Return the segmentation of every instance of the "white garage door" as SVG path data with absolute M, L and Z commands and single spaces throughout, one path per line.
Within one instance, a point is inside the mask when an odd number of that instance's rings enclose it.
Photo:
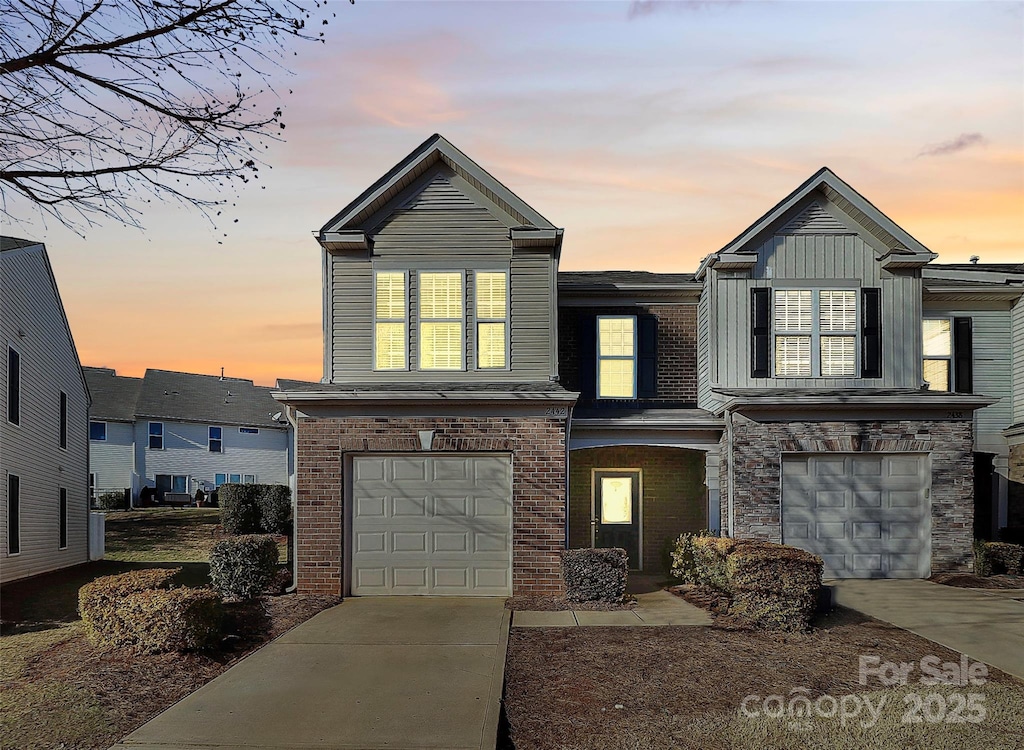
M 929 576 L 930 562 L 928 488 L 930 484 L 927 457 L 916 455 L 859 454 L 799 455 L 783 457 L 782 500 L 783 542 L 821 555 L 825 563 L 825 576 L 837 578 L 916 578 Z
M 511 466 L 509 456 L 432 455 L 359 456 L 352 460 L 352 504 L 351 591 L 353 595 L 411 595 L 506 596 L 511 594 L 511 539 L 512 495 Z

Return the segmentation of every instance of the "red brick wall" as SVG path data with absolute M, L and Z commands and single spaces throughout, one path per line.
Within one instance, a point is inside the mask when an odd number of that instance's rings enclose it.
M 643 305 L 639 306 L 587 308 L 559 307 L 559 380 L 568 390 L 579 391 L 579 370 L 580 362 L 579 350 L 580 319 L 584 316 L 653 314 L 658 320 L 657 397 L 649 401 L 653 404 L 697 403 L 697 304 L 671 304 Z
M 384 418 L 302 418 L 298 424 L 297 477 L 297 537 L 298 587 L 302 591 L 339 595 L 342 591 L 343 495 L 343 453 L 396 451 L 421 452 L 418 430 L 435 430 L 433 451 L 487 452 L 494 451 L 513 453 L 513 593 L 557 594 L 563 591 L 558 558 L 565 542 L 565 423 L 558 419 L 495 417 L 441 417 L 419 418 L 388 417 Z
M 645 572 L 664 572 L 662 552 L 666 539 L 676 537 L 683 532 L 700 530 L 707 527 L 707 491 L 704 480 L 705 455 L 702 451 L 665 447 L 635 446 L 614 446 L 570 451 L 570 548 L 591 547 L 591 530 L 592 468 L 637 468 L 642 470 L 643 512 L 643 563 Z

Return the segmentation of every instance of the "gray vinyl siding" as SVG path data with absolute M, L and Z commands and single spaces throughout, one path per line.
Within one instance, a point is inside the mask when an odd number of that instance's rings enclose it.
M 698 375 L 697 386 L 697 403 L 699 408 L 712 409 L 717 405 L 717 400 L 712 393 L 711 388 L 712 379 L 711 372 L 710 339 L 710 328 L 709 311 L 711 294 L 706 287 L 698 303 L 697 360 Z
M 370 231 L 373 251 L 330 255 L 328 262 L 330 313 L 331 381 L 336 383 L 373 381 L 402 382 L 477 380 L 548 380 L 553 374 L 553 329 L 554 259 L 549 251 L 512 251 L 508 224 L 498 219 L 496 213 L 456 187 L 458 180 L 440 173 L 419 193 L 396 201 L 397 208 L 378 219 Z M 463 372 L 418 372 L 417 309 L 418 273 L 426 270 L 465 272 L 465 359 Z M 508 370 L 475 371 L 474 270 L 502 270 L 510 273 L 510 354 Z M 407 325 L 407 371 L 375 372 L 373 368 L 373 270 L 406 270 L 409 305 Z
M 0 342 L 3 364 L 0 376 L 0 552 L 0 583 L 15 580 L 87 561 L 88 487 L 88 400 L 73 342 L 68 334 L 64 313 L 53 286 L 42 246 L 0 252 Z M 9 344 L 21 355 L 21 418 L 18 427 L 7 422 L 7 361 Z M 9 556 L 7 550 L 8 473 L 20 476 L 20 554 Z M 68 516 L 68 548 L 59 550 L 59 489 L 67 490 Z M 59 447 L 59 402 L 61 390 L 68 395 L 68 437 L 66 451 Z
M 1013 424 L 1024 423 L 1024 297 L 1018 299 L 1012 310 L 1011 318 L 1012 322 L 1012 341 L 1013 363 L 1012 369 L 1013 385 Z
M 1005 439 L 1001 433 L 1013 423 L 1013 380 L 1014 376 L 1011 357 L 1007 356 L 1007 342 L 1011 340 L 1011 313 L 1004 303 L 976 303 L 988 307 L 999 307 L 1003 309 L 964 309 L 964 302 L 956 302 L 944 305 L 937 302 L 929 302 L 924 311 L 924 317 L 969 317 L 973 319 L 972 347 L 973 351 L 973 389 L 975 393 L 1001 399 L 996 403 L 975 412 L 975 446 L 978 451 L 1006 455 L 1008 451 Z
M 762 244 L 752 278 L 725 278 L 719 273 L 712 283 L 711 314 L 716 317 L 714 355 L 719 384 L 724 387 L 767 387 L 776 388 L 917 387 L 921 386 L 920 357 L 921 281 L 915 274 L 886 273 L 875 258 L 875 250 L 860 237 L 852 235 L 795 234 L 774 236 Z M 851 288 L 878 287 L 882 290 L 883 377 L 879 379 L 847 378 L 750 378 L 750 290 L 754 287 L 779 286 L 778 281 L 807 280 L 806 288 L 815 287 L 815 280 L 852 280 Z
M 106 441 L 90 441 L 90 473 L 95 474 L 95 487 L 97 495 L 107 491 L 114 491 L 132 487 L 134 438 L 135 432 L 133 423 L 115 422 L 107 421 L 106 426 Z
M 164 450 L 153 450 L 148 447 L 149 422 L 162 420 L 141 418 L 135 423 L 136 457 L 138 470 L 144 486 L 154 486 L 156 474 L 186 475 L 197 480 L 213 483 L 217 473 L 255 474 L 259 483 L 289 484 L 288 454 L 290 438 L 287 430 L 262 428 L 258 435 L 240 434 L 238 426 L 222 426 L 223 453 L 213 453 L 208 450 L 208 428 L 216 423 L 189 423 L 164 420 Z

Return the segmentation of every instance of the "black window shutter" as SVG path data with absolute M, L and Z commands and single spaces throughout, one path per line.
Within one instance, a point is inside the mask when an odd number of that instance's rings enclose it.
M 763 287 L 751 289 L 751 378 L 769 378 L 771 320 L 770 315 L 770 299 L 771 289 Z
M 641 400 L 657 397 L 657 354 L 658 320 L 654 315 L 645 314 L 638 316 L 638 354 L 637 395 Z
M 584 314 L 579 321 L 579 386 L 582 400 L 592 400 L 596 398 L 597 338 L 596 316 Z
M 862 355 L 861 378 L 882 378 L 881 325 L 881 288 L 863 288 L 862 293 Z
M 955 392 L 964 393 L 973 393 L 973 320 L 969 317 L 956 317 L 954 321 L 954 336 L 953 341 L 954 363 L 954 386 Z

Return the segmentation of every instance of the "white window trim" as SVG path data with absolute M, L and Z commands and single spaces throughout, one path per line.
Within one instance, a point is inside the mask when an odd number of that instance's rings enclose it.
M 147 450 L 165 450 L 165 437 L 166 427 L 164 422 L 156 421 L 148 421 L 147 446 Z M 157 424 L 161 425 L 160 434 L 160 448 L 153 448 L 151 439 L 156 436 L 152 432 L 152 425 Z
M 69 511 L 67 493 L 67 489 L 63 487 L 58 487 L 58 550 L 66 550 L 68 547 L 68 539 L 70 535 L 69 520 Z M 60 546 L 60 525 L 63 518 L 64 529 L 64 545 Z M 61 505 L 63 505 L 63 514 L 61 514 Z
M 256 474 L 242 474 L 242 484 L 256 484 L 258 483 Z M 251 482 L 247 481 L 249 477 L 253 478 Z
M 224 430 L 223 426 L 208 425 L 208 452 L 213 452 L 223 454 L 224 452 L 224 442 L 223 438 Z M 214 440 L 220 443 L 220 450 L 215 452 L 212 448 L 212 444 Z M 212 435 L 212 429 L 219 429 L 221 437 L 215 439 Z
M 483 372 L 506 372 L 511 370 L 511 274 L 509 269 L 490 269 L 482 268 L 473 270 L 474 289 L 473 294 L 473 301 L 474 369 Z M 496 318 L 482 317 L 478 316 L 477 293 L 477 278 L 480 273 L 505 273 L 506 305 L 505 318 Z M 479 367 L 480 352 L 479 343 L 479 327 L 480 323 L 505 323 L 505 367 Z
M 5 367 L 9 369 L 10 363 L 10 351 L 15 352 L 18 356 L 17 365 L 18 381 L 18 422 L 13 422 L 10 418 L 10 404 L 9 400 L 6 410 L 5 418 L 9 424 L 16 427 L 20 427 L 22 420 L 24 403 L 23 394 L 23 377 L 22 356 L 21 351 L 8 342 L 8 353 Z M 5 385 L 9 389 L 9 382 Z M 5 377 L 9 374 L 9 370 L 5 375 Z M 6 395 L 9 399 L 9 391 Z
M 787 287 L 773 290 L 770 307 L 771 323 L 771 339 L 770 354 L 772 379 L 856 379 L 861 377 L 861 302 L 859 289 L 844 287 Z M 781 291 L 786 292 L 811 291 L 811 330 L 782 329 L 775 329 L 775 294 Z M 821 331 L 820 322 L 820 295 L 821 291 L 852 292 L 854 296 L 855 314 L 855 322 L 854 329 L 850 331 Z M 802 337 L 810 337 L 810 375 L 776 375 L 776 345 L 778 337 Z M 850 375 L 821 375 L 821 337 L 847 337 L 854 339 L 854 373 Z
M 595 350 L 596 354 L 595 361 L 596 372 L 595 377 L 596 388 L 595 399 L 600 400 L 633 400 L 637 399 L 638 383 L 638 315 L 600 315 L 596 317 L 595 332 L 597 339 L 595 343 Z M 633 319 L 633 353 L 631 357 L 623 355 L 612 355 L 602 356 L 600 349 L 600 321 L 606 319 Z M 632 396 L 628 397 L 619 396 L 601 397 L 600 366 L 602 359 L 626 360 L 631 359 L 633 363 L 633 381 Z
M 955 393 L 954 355 L 955 351 L 954 332 L 954 317 L 949 315 L 923 315 L 922 323 L 919 328 L 921 359 L 920 363 L 922 384 L 927 382 L 924 377 L 924 360 L 943 360 L 947 362 L 947 382 L 948 388 L 944 391 L 934 391 L 941 393 Z M 923 323 L 927 320 L 943 320 L 949 322 L 949 346 L 950 354 L 946 356 L 934 355 L 928 355 L 924 353 L 924 346 Z M 930 382 L 928 390 L 932 390 Z
M 410 313 L 411 309 L 410 274 L 407 270 L 379 268 L 373 271 L 371 297 L 373 328 L 371 339 L 371 360 L 373 372 L 409 372 L 411 367 L 410 346 Z M 405 366 L 400 368 L 378 368 L 376 353 L 376 329 L 377 323 L 399 323 L 403 323 L 403 339 L 405 351 Z M 377 318 L 377 276 L 382 273 L 401 273 L 403 277 L 403 283 L 405 307 L 405 314 L 403 319 Z
M 58 448 L 66 453 L 68 449 L 69 415 L 69 408 L 70 406 L 68 394 L 62 390 L 58 390 Z
M 98 420 L 89 420 L 89 431 L 90 435 L 89 440 L 97 442 L 103 442 L 107 441 L 108 425 L 108 421 Z M 92 424 L 100 424 L 104 425 L 104 438 L 92 438 L 91 434 L 92 432 Z
M 7 472 L 7 502 L 2 510 L 7 516 L 7 524 L 8 530 L 6 538 L 3 541 L 7 557 L 14 557 L 22 555 L 22 528 L 23 510 L 21 500 L 21 476 L 12 472 Z M 11 499 L 10 490 L 10 477 L 14 476 L 18 481 L 18 491 L 17 495 L 18 515 L 17 535 L 18 541 L 18 552 L 11 553 L 9 548 L 10 532 L 10 503 Z
M 424 269 L 417 272 L 417 297 L 416 301 L 417 325 L 417 336 L 416 369 L 421 372 L 467 372 L 467 320 L 469 305 L 466 280 L 467 274 L 466 269 Z M 450 323 L 458 321 L 460 325 L 460 335 L 461 355 L 459 368 L 423 368 L 422 363 L 421 349 L 422 345 L 422 324 L 427 323 Z M 460 319 L 452 318 L 424 318 L 421 313 L 422 276 L 432 274 L 459 274 L 460 278 L 462 315 Z

